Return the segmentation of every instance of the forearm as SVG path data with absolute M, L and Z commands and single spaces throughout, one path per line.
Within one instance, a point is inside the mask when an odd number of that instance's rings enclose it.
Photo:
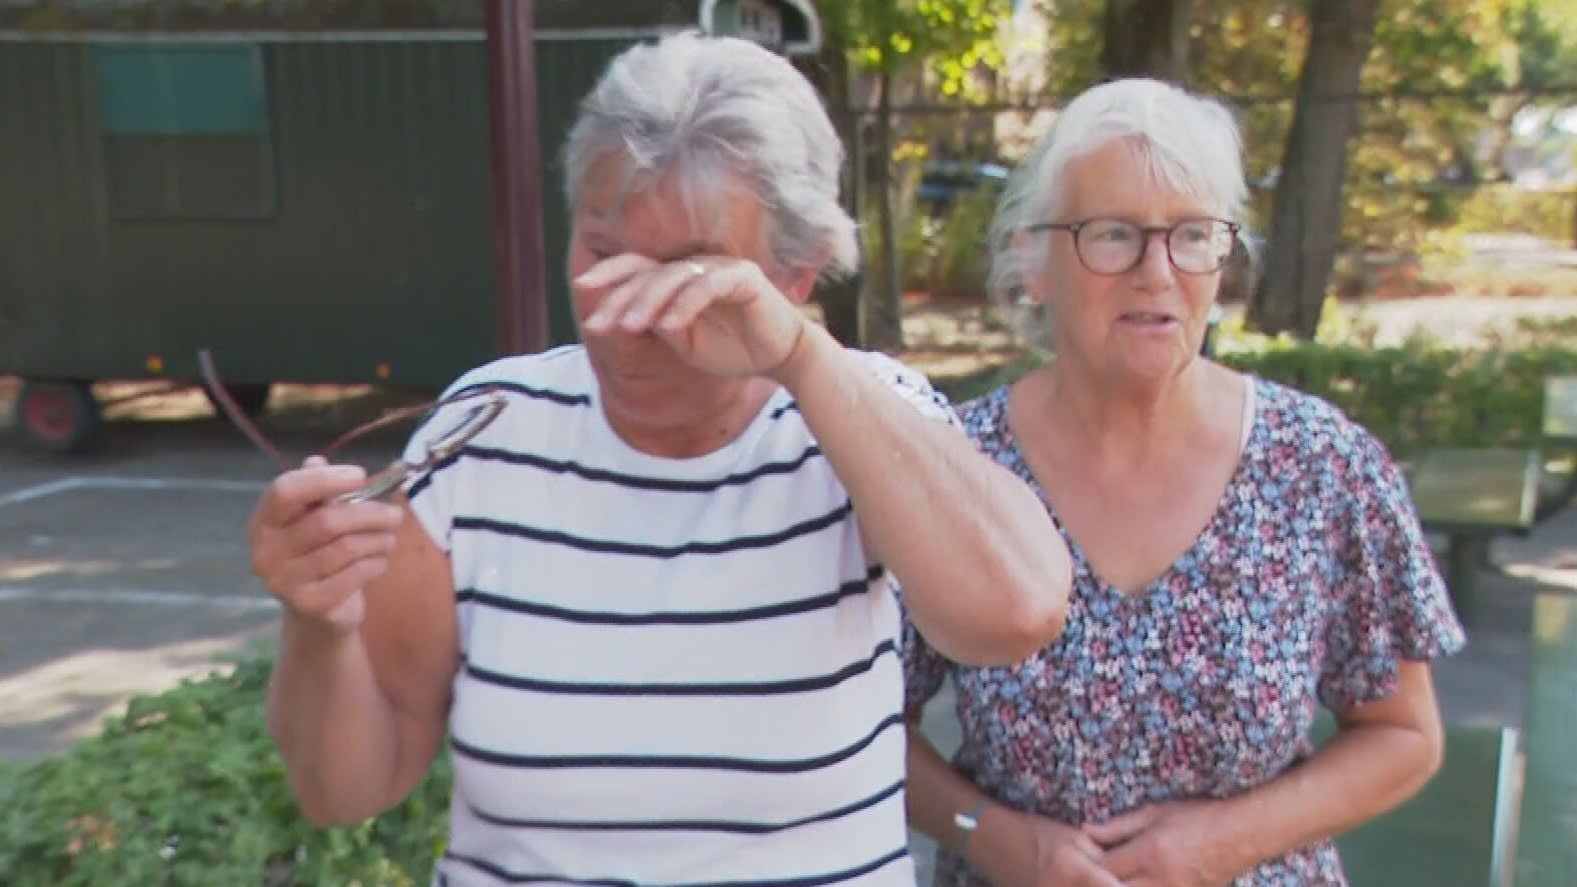
M 907 731 L 907 775 L 906 798 L 910 826 L 955 852 L 959 851 L 963 835 L 954 820 L 955 814 L 972 812 L 988 799 L 985 795 L 951 767 L 917 726 L 911 724 Z
M 810 326 L 781 378 L 796 398 L 799 409 L 850 494 L 866 538 L 904 584 L 906 603 L 916 624 L 939 651 L 960 662 L 985 666 L 1015 662 L 1052 640 L 1061 629 L 1071 573 L 1066 548 L 1040 501 L 1023 482 L 978 453 L 963 434 L 916 411 L 819 327 Z
M 1021 856 L 1025 850 L 1020 813 L 996 802 L 962 776 L 945 761 L 916 724 L 908 726 L 908 751 L 906 799 L 910 826 L 931 838 L 940 846 L 964 857 L 971 865 L 984 872 L 994 863 Z M 978 824 L 973 833 L 966 833 L 953 818 L 960 813 L 974 816 Z
M 365 645 L 356 632 L 335 639 L 286 615 L 281 633 L 280 651 L 269 688 L 268 719 L 270 732 L 284 759 L 289 780 L 304 813 L 318 825 L 341 824 L 359 821 L 382 811 L 392 794 L 399 735 L 396 711 L 379 688 Z
M 1244 851 L 1244 870 L 1321 840 L 1334 837 L 1388 811 L 1411 797 L 1429 780 L 1438 765 L 1438 750 L 1423 731 L 1398 725 L 1362 724 L 1343 730 L 1321 747 L 1311 759 L 1260 788 L 1220 802 L 1225 830 Z

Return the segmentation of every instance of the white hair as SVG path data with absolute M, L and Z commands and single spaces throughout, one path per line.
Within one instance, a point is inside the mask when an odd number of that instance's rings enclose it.
M 813 86 L 785 59 L 754 42 L 682 32 L 630 48 L 616 57 L 585 100 L 564 147 L 565 190 L 573 209 L 594 165 L 613 158 L 622 167 L 624 195 L 664 179 L 677 184 L 692 222 L 727 225 L 715 210 L 720 187 L 731 180 L 747 187 L 766 209 L 765 246 L 781 271 L 819 267 L 827 277 L 852 274 L 859 258 L 854 223 L 838 199 L 844 149 Z
M 1126 141 L 1138 150 L 1149 184 L 1195 200 L 1221 218 L 1242 223 L 1248 192 L 1243 170 L 1241 136 L 1232 114 L 1219 103 L 1156 80 L 1137 78 L 1103 83 L 1079 95 L 1060 114 L 1010 177 L 991 227 L 988 289 L 999 306 L 1017 316 L 1025 306 L 1025 279 L 1043 273 L 1048 256 L 1048 238 L 1032 238 L 1025 247 L 1015 236 L 1030 224 L 1064 220 L 1057 215 L 1066 209 L 1069 164 L 1115 141 Z

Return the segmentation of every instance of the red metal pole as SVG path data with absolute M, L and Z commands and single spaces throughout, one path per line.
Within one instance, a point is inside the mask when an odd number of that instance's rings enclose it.
M 491 159 L 494 202 L 494 228 L 498 345 L 504 355 L 542 351 L 548 343 L 548 319 L 543 257 L 541 182 L 533 19 L 533 0 L 487 0 L 486 17 L 488 80 L 491 127 Z

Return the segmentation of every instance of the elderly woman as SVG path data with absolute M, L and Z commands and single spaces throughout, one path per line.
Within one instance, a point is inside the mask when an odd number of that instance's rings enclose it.
M 569 261 L 584 345 L 500 360 L 467 373 L 450 390 L 490 384 L 510 397 L 506 410 L 455 459 L 415 481 L 395 503 L 342 501 L 364 481 L 360 469 L 316 461 L 276 478 L 260 502 L 251 529 L 255 568 L 286 608 L 268 718 L 302 808 L 315 823 L 353 823 L 396 804 L 422 780 L 447 733 L 455 771 L 450 840 L 437 868 L 439 884 L 913 883 L 905 821 L 900 612 L 886 570 L 907 581 L 909 612 L 932 646 L 965 662 L 1004 663 L 1030 654 L 1060 631 L 1070 574 L 1067 553 L 1029 487 L 976 450 L 921 377 L 882 357 L 844 350 L 799 310 L 821 275 L 849 272 L 856 258 L 853 224 L 836 201 L 841 148 L 813 90 L 784 60 L 749 42 L 682 35 L 630 49 L 614 61 L 585 103 L 564 152 L 573 224 Z M 419 454 L 432 432 L 421 431 L 409 446 Z
M 1046 307 L 1055 356 L 1043 367 L 958 409 L 971 437 L 1001 464 L 1034 485 L 1060 529 L 1035 543 L 1073 552 L 1074 584 L 1064 632 L 1042 650 L 1008 667 L 971 667 L 929 641 L 919 600 L 905 648 L 908 706 L 914 712 L 952 676 L 964 741 L 951 765 L 912 727 L 909 794 L 913 823 L 941 844 L 936 883 L 1127 887 L 1340 885 L 1346 880 L 1330 838 L 1406 800 L 1428 780 L 1442 759 L 1442 733 L 1428 660 L 1459 649 L 1463 639 L 1397 469 L 1379 442 L 1327 403 L 1268 381 L 1241 375 L 1197 355 L 1225 259 L 1232 250 L 1245 191 L 1235 124 L 1223 108 L 1158 82 L 1133 80 L 1100 85 L 1072 101 L 1016 174 L 994 225 L 994 287 Z M 1339 733 L 1316 750 L 1309 732 L 1321 705 L 1333 712 Z

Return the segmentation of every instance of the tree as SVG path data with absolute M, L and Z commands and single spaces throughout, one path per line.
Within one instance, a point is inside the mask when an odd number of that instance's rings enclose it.
M 1317 329 L 1328 279 L 1336 257 L 1349 143 L 1358 125 L 1358 104 L 1342 98 L 1356 94 L 1373 39 L 1378 0 L 1314 0 L 1310 13 L 1310 42 L 1302 70 L 1296 108 L 1287 141 L 1273 205 L 1267 273 L 1252 295 L 1249 312 L 1250 322 L 1269 333 L 1288 331 L 1312 339 Z
M 1326 191 L 1326 239 L 1340 252 L 1429 250 L 1449 246 L 1458 208 L 1473 195 L 1471 184 L 1499 176 L 1495 131 L 1509 139 L 1512 117 L 1540 90 L 1572 82 L 1577 66 L 1577 5 L 1524 0 L 1379 0 L 1371 42 L 1359 77 L 1339 100 L 1357 114 L 1337 191 Z M 1323 4 L 1320 0 L 1234 0 L 1230 3 L 1192 3 L 1187 83 L 1196 90 L 1225 98 L 1234 109 L 1244 136 L 1247 174 L 1253 190 L 1251 229 L 1278 237 L 1270 181 L 1290 189 L 1288 158 L 1304 60 L 1310 57 L 1311 20 Z M 1051 5 L 1051 93 L 1060 102 L 1102 76 L 1097 46 L 1118 0 L 1043 0 Z M 1312 329 L 1331 273 L 1299 259 L 1302 249 L 1277 252 L 1271 247 L 1269 277 L 1297 281 L 1306 302 L 1297 329 Z M 1281 284 L 1267 283 L 1253 307 L 1262 318 L 1272 302 L 1301 297 Z
M 828 107 L 829 115 L 848 154 L 843 189 L 849 210 L 856 219 L 860 214 L 860 195 L 863 189 L 862 160 L 857 149 L 859 142 L 856 132 L 859 122 L 849 95 L 849 54 L 840 34 L 829 34 L 824 37 L 821 49 L 813 59 L 799 62 L 799 67 L 816 86 Z M 863 345 L 860 323 L 859 298 L 861 283 L 866 276 L 858 269 L 847 279 L 824 283 L 816 288 L 814 296 L 821 310 L 825 327 L 841 345 L 858 348 Z
M 1009 11 L 1009 0 L 818 0 L 818 10 L 827 34 L 847 50 L 855 68 L 871 73 L 875 79 L 876 105 L 873 122 L 873 148 L 877 156 L 868 184 L 877 214 L 879 252 L 874 271 L 868 278 L 863 339 L 866 346 L 895 352 L 903 348 L 901 279 L 897 258 L 897 229 L 892 198 L 891 172 L 894 156 L 892 100 L 896 80 L 904 73 L 927 70 L 938 77 L 943 95 L 958 95 L 965 90 L 969 76 L 980 66 L 999 64 L 999 51 L 995 44 L 999 17 Z M 865 157 L 857 157 L 854 162 L 864 164 Z
M 1180 84 L 1186 79 L 1188 70 L 1192 0 L 1105 0 L 1101 65 L 1105 76 L 1110 79 L 1129 77 L 1150 77 Z

